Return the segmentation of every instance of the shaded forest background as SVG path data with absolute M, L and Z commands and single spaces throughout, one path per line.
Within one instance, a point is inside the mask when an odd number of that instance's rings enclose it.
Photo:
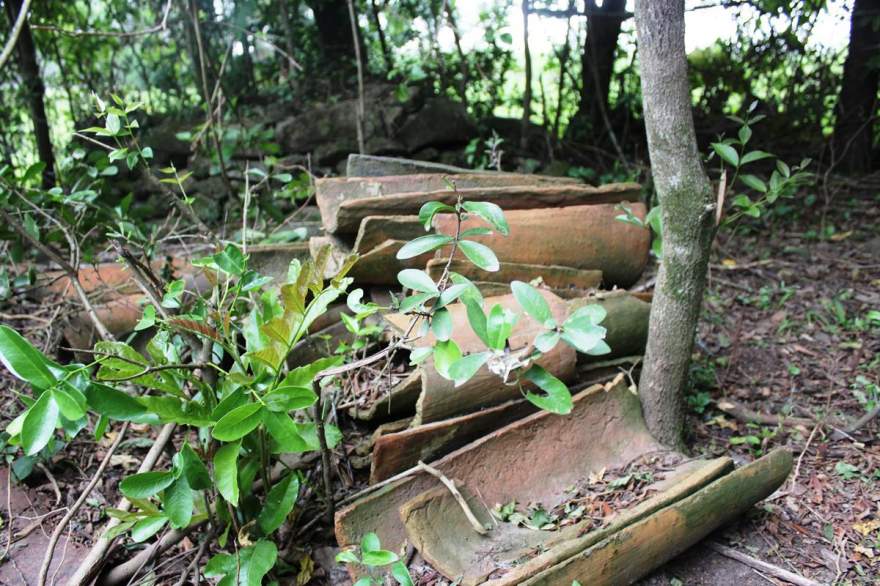
M 0 159 L 20 175 L 38 161 L 25 180 L 66 186 L 87 184 L 110 206 L 133 191 L 138 204 L 148 195 L 146 188 L 74 131 L 94 125 L 95 95 L 107 100 L 112 93 L 143 105 L 138 114 L 140 143 L 153 149 L 155 165 L 192 171 L 189 192 L 207 203 L 199 208 L 208 220 L 220 220 L 249 167 L 282 170 L 283 189 L 265 192 L 260 210 L 280 218 L 287 198 L 307 197 L 308 183 L 300 173 L 334 174 L 349 152 L 407 156 L 472 166 L 573 175 L 590 182 L 627 179 L 646 180 L 646 152 L 631 6 L 623 0 L 489 2 L 479 15 L 482 41 L 466 51 L 459 26 L 459 6 L 452 0 L 356 0 L 350 4 L 341 0 L 34 1 L 12 57 L 0 73 Z M 809 157 L 817 161 L 819 177 L 873 171 L 877 164 L 880 4 L 875 0 L 836 3 L 823 0 L 723 0 L 719 3 L 691 2 L 687 9 L 697 11 L 720 5 L 737 13 L 737 34 L 689 54 L 696 124 L 702 145 L 737 132 L 738 122 L 730 117 L 754 101 L 766 120 L 756 127 L 752 143 L 791 160 Z M 850 39 L 836 48 L 811 41 L 816 23 L 831 11 L 852 16 Z M 547 58 L 533 59 L 529 38 L 546 41 L 545 23 L 564 22 L 567 32 Z M 10 31 L 23 0 L 4 1 L 2 30 Z M 363 106 L 363 138 L 356 122 Z

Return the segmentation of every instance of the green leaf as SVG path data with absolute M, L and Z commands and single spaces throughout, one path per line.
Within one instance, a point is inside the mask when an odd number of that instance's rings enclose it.
M 98 413 L 111 419 L 123 421 L 127 420 L 136 421 L 142 419 L 147 413 L 146 408 L 136 399 L 126 393 L 105 385 L 97 383 L 92 383 L 86 388 L 85 395 L 89 406 Z
M 406 566 L 401 560 L 392 564 L 391 569 L 392 577 L 397 581 L 400 586 L 414 586 L 412 579 Z
M 563 382 L 535 363 L 521 376 L 531 382 L 546 393 L 543 397 L 530 391 L 526 393 L 526 399 L 538 407 L 556 414 L 570 414 L 573 404 L 571 394 Z
M 316 447 L 310 443 L 307 438 L 302 437 L 300 425 L 295 423 L 287 413 L 267 412 L 264 418 L 264 423 L 269 434 L 276 444 L 272 448 L 273 453 L 300 453 L 313 450 Z
M 277 558 L 277 548 L 273 542 L 262 540 L 256 543 L 252 546 L 242 549 L 239 554 L 241 564 L 239 575 L 238 586 L 261 586 L 263 578 L 275 565 Z
M 453 322 L 451 314 L 447 309 L 442 308 L 434 312 L 431 321 L 431 328 L 437 340 L 444 341 L 449 340 L 452 333 L 453 326 Z
M 747 174 L 739 175 L 739 179 L 748 186 L 753 189 L 762 193 L 767 193 L 767 187 L 766 183 L 755 175 Z
M 167 284 L 165 293 L 161 302 L 162 307 L 174 309 L 180 307 L 180 299 L 185 290 L 185 281 L 182 279 L 177 279 Z
M 500 268 L 500 264 L 496 256 L 492 250 L 484 245 L 473 241 L 465 240 L 459 241 L 459 246 L 464 255 L 475 265 L 480 268 L 489 272 L 497 272 Z
M 181 448 L 179 454 L 182 471 L 190 487 L 195 490 L 205 490 L 211 487 L 212 484 L 209 471 L 196 452 L 188 443 L 184 443 Z
M 748 126 L 742 126 L 738 132 L 738 137 L 741 143 L 744 145 L 748 142 L 752 135 L 752 129 Z
M 410 364 L 414 365 L 419 364 L 425 360 L 432 355 L 433 351 L 433 347 L 425 346 L 427 347 L 416 348 L 411 351 L 410 356 Z
M 455 208 L 441 202 L 435 201 L 424 203 L 418 212 L 419 222 L 425 227 L 425 231 L 430 230 L 433 218 L 437 213 L 444 212 L 455 212 Z
M 420 307 L 429 300 L 437 297 L 437 293 L 420 293 L 407 297 L 402 300 L 398 309 L 402 313 L 406 313 Z
M 471 354 L 463 357 L 453 363 L 449 368 L 449 375 L 451 379 L 455 381 L 455 385 L 459 386 L 473 377 L 476 373 L 488 360 L 491 356 L 491 352 L 480 352 L 482 353 Z
M 235 572 L 237 565 L 235 556 L 229 554 L 221 553 L 212 557 L 205 566 L 203 571 L 204 575 L 209 577 L 220 576 Z
M 215 482 L 217 489 L 223 497 L 231 504 L 236 507 L 238 506 L 239 495 L 238 476 L 238 468 L 237 461 L 241 445 L 239 441 L 224 445 L 216 452 L 213 462 Z
M 124 147 L 122 148 L 116 149 L 112 151 L 108 154 L 108 160 L 112 162 L 118 160 L 125 159 L 128 154 L 128 149 Z
M 749 163 L 767 158 L 771 158 L 775 155 L 763 151 L 755 150 L 757 151 L 751 151 L 743 155 L 741 162 L 741 166 Z
M 444 378 L 451 379 L 449 373 L 449 369 L 452 364 L 461 358 L 461 352 L 457 344 L 452 340 L 435 343 L 433 355 L 434 357 L 434 366 L 437 372 Z
M 141 331 L 149 328 L 156 324 L 156 308 L 151 304 L 144 306 L 142 318 L 140 320 L 134 327 L 134 331 Z
M 151 471 L 130 476 L 122 480 L 120 487 L 121 492 L 127 497 L 133 499 L 146 499 L 160 492 L 172 484 L 175 480 L 175 476 L 172 472 L 166 471 Z
M 57 387 L 50 390 L 51 395 L 62 415 L 67 419 L 71 421 L 75 421 L 81 418 L 86 414 L 85 405 L 85 398 L 74 386 L 68 386 L 67 391 Z
M 145 541 L 160 531 L 168 521 L 167 517 L 162 515 L 148 517 L 134 524 L 131 531 L 132 540 L 137 543 Z
M 279 387 L 289 386 L 296 387 L 311 387 L 316 376 L 322 371 L 340 365 L 343 360 L 343 356 L 333 356 L 319 359 L 307 365 L 301 366 L 289 372 L 279 385 Z
M 545 327 L 552 328 L 556 326 L 550 307 L 546 300 L 537 289 L 527 283 L 520 281 L 513 281 L 511 284 L 511 289 L 516 300 L 526 313 Z
M 20 435 L 21 443 L 26 455 L 33 455 L 41 451 L 53 437 L 55 429 L 58 423 L 59 408 L 51 393 L 43 392 L 34 404 L 29 408 L 23 421 Z
M 118 115 L 114 113 L 109 113 L 106 118 L 105 125 L 106 131 L 112 135 L 116 135 L 120 131 L 121 127 L 121 123 L 120 119 Z
M 404 286 L 416 292 L 431 293 L 439 293 L 438 287 L 430 277 L 423 271 L 416 269 L 404 269 L 398 273 L 398 281 Z
M 445 289 L 441 294 L 437 302 L 434 307 L 437 309 L 447 306 L 463 295 L 468 289 L 469 285 L 465 284 L 453 284 Z
M 537 336 L 534 341 L 534 345 L 536 349 L 543 353 L 549 353 L 556 345 L 560 339 L 560 334 L 556 331 L 547 331 Z
M 466 308 L 466 313 L 470 327 L 474 332 L 486 346 L 491 346 L 488 334 L 486 316 L 482 308 L 481 301 L 469 296 L 465 298 L 463 295 L 462 300 Z
M 446 245 L 453 241 L 452 237 L 440 234 L 432 234 L 417 238 L 405 244 L 396 254 L 396 259 L 403 260 L 416 257 Z
M 606 334 L 606 328 L 587 322 L 579 321 L 565 325 L 561 335 L 562 340 L 570 345 L 580 352 L 585 353 L 591 353 L 598 344 L 603 341 Z
M 517 320 L 516 314 L 500 305 L 496 303 L 489 312 L 486 324 L 486 329 L 489 347 L 498 350 L 503 350 Z
M 733 198 L 732 203 L 733 206 L 746 209 L 754 206 L 751 200 L 746 194 L 738 194 Z
M 597 303 L 591 303 L 577 309 L 565 320 L 564 325 L 586 321 L 592 324 L 597 325 L 601 323 L 607 316 L 607 311 L 603 306 Z
M 509 234 L 509 226 L 505 218 L 501 207 L 496 204 L 488 202 L 471 202 L 467 201 L 462 204 L 467 212 L 477 215 L 493 227 L 497 231 L 505 236 Z
M 459 234 L 459 238 L 469 238 L 479 236 L 484 236 L 489 235 L 494 233 L 490 228 L 484 227 L 475 227 L 463 231 Z
M 15 377 L 28 382 L 40 389 L 46 389 L 53 385 L 56 379 L 49 368 L 62 368 L 58 364 L 48 358 L 33 346 L 16 331 L 4 325 L 0 325 L 0 361 Z
M 239 276 L 243 275 L 247 265 L 245 257 L 239 248 L 233 244 L 228 244 L 223 250 L 213 256 L 213 260 L 222 271 L 234 276 Z
M 338 563 L 360 563 L 360 561 L 356 554 L 351 550 L 343 550 L 338 553 L 335 557 L 335 561 Z
M 396 562 L 400 559 L 395 553 L 384 550 L 375 550 L 377 551 L 363 552 L 362 555 L 362 561 L 364 565 L 371 567 L 375 567 L 388 565 Z
M 311 387 L 297 386 L 284 386 L 282 382 L 282 386 L 278 387 L 263 397 L 266 408 L 270 411 L 275 411 L 284 412 L 309 407 L 317 401 L 317 396 Z
M 214 427 L 212 431 L 212 436 L 221 441 L 233 441 L 237 440 L 251 432 L 262 422 L 263 416 L 263 408 L 261 404 L 257 403 L 249 403 L 234 409 L 221 418 Z
M 266 500 L 258 518 L 259 526 L 267 536 L 281 526 L 292 510 L 299 494 L 300 484 L 299 476 L 295 473 L 290 473 L 279 482 L 274 485 L 268 494 Z
M 712 143 L 711 145 L 714 150 L 719 156 L 722 159 L 733 167 L 738 167 L 740 162 L 738 153 L 734 148 L 727 144 L 723 143 Z
M 138 399 L 147 409 L 151 417 L 158 417 L 162 423 L 175 423 L 197 427 L 206 427 L 215 422 L 202 403 L 192 400 L 184 400 L 171 396 L 143 396 Z
M 361 544 L 361 552 L 366 553 L 381 550 L 381 545 L 380 540 L 377 534 L 373 532 L 369 532 L 362 537 Z
M 165 490 L 162 501 L 164 510 L 173 527 L 177 529 L 182 529 L 187 527 L 192 519 L 193 503 L 193 491 L 184 475 L 177 479 Z

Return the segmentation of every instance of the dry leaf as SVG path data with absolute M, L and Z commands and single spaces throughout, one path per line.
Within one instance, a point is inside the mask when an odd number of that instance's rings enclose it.
M 880 519 L 874 519 L 872 520 L 853 524 L 853 529 L 855 530 L 864 536 L 867 536 L 876 530 L 880 529 Z

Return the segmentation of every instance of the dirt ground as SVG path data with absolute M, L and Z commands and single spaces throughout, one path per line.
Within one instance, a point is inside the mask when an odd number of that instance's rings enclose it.
M 880 417 L 874 417 L 880 399 L 880 200 L 876 190 L 853 195 L 839 192 L 826 215 L 805 201 L 792 206 L 777 206 L 772 219 L 718 235 L 695 355 L 692 387 L 688 392 L 688 447 L 693 454 L 732 455 L 738 463 L 747 462 L 777 446 L 786 446 L 794 453 L 795 469 L 783 487 L 735 526 L 711 536 L 711 540 L 824 584 L 880 584 Z M 97 444 L 83 432 L 66 451 L 56 455 L 50 465 L 35 468 L 25 485 L 7 492 L 7 476 L 0 476 L 0 510 L 11 509 L 15 521 L 0 528 L 4 545 L 13 534 L 9 561 L 0 565 L 0 584 L 32 584 L 46 541 L 62 510 L 77 497 L 109 444 L 106 438 Z M 85 554 L 104 507 L 113 506 L 119 477 L 133 471 L 151 443 L 144 430 L 131 434 L 57 550 L 65 552 L 57 583 L 64 584 L 64 571 Z M 721 555 L 702 543 L 640 582 L 646 586 L 786 584 L 767 574 Z M 19 329 L 29 314 L 35 342 L 50 348 L 55 343 L 54 316 L 36 308 L 6 306 L 0 319 Z M 158 569 L 159 583 L 174 583 L 196 548 L 187 540 L 163 560 L 168 572 Z M 333 550 L 324 544 L 310 552 L 315 565 L 313 583 L 326 583 Z M 12 398 L 13 381 L 3 375 L 2 421 L 7 421 L 22 409 Z M 306 535 L 313 544 L 325 534 L 318 523 Z M 334 572 L 328 583 L 340 584 L 340 574 Z
M 795 204 L 764 227 L 758 225 L 718 236 L 698 339 L 692 387 L 688 395 L 688 444 L 693 453 L 730 454 L 739 462 L 746 462 L 777 446 L 785 446 L 795 454 L 795 468 L 785 485 L 737 526 L 711 537 L 745 553 L 824 584 L 880 584 L 880 417 L 875 417 L 880 398 L 880 208 L 880 194 L 838 194 L 827 216 Z M 703 548 L 695 548 L 642 583 L 652 585 L 669 584 L 702 585 L 783 583 Z M 750 411 L 761 415 L 759 424 Z

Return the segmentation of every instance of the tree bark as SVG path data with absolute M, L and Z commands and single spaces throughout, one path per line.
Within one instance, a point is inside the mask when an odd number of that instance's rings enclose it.
M 637 0 L 635 14 L 639 48 L 644 114 L 653 180 L 662 208 L 663 259 L 660 266 L 650 319 L 648 341 L 639 390 L 646 421 L 651 432 L 659 441 L 672 446 L 681 445 L 683 426 L 683 397 L 706 278 L 709 253 L 715 230 L 714 217 L 715 201 L 709 180 L 702 166 L 693 123 L 684 39 L 684 0 Z
M 44 101 L 45 88 L 41 76 L 35 47 L 28 23 L 25 21 L 21 29 L 16 46 L 19 59 L 18 67 L 27 97 L 32 120 L 39 159 L 45 164 L 42 176 L 42 186 L 47 189 L 53 186 L 55 182 L 54 157 L 49 128 Z M 22 0 L 9 0 L 4 3 L 10 23 L 14 23 L 22 5 Z
M 836 110 L 837 118 L 833 137 L 834 157 L 850 172 L 868 172 L 872 165 L 874 120 L 878 106 L 877 99 L 880 71 L 871 62 L 880 44 L 880 32 L 871 25 L 880 13 L 880 0 L 855 0 L 852 13 L 848 55 L 845 62 L 841 91 Z
M 603 113 L 607 115 L 610 83 L 613 72 L 614 59 L 622 22 L 626 19 L 625 0 L 606 0 L 601 7 L 597 6 L 595 0 L 588 0 L 587 5 L 587 37 L 581 57 L 581 95 L 578 110 L 568 132 L 569 137 L 590 142 L 600 142 L 599 137 L 605 128 Z
M 523 24 L 524 60 L 524 67 L 525 81 L 523 99 L 523 111 L 521 123 L 520 138 L 520 148 L 524 155 L 528 145 L 528 135 L 531 113 L 532 89 L 532 64 L 529 43 L 529 0 L 523 0 L 521 5 Z

